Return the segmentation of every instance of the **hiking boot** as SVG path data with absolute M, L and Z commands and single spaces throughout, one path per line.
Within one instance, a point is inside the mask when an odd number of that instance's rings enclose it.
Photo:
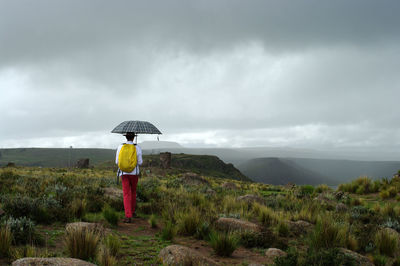
M 123 222 L 126 223 L 132 223 L 132 218 L 124 218 Z

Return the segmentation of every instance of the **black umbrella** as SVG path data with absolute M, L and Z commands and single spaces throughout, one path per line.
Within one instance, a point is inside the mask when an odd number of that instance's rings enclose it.
M 123 134 L 127 133 L 144 134 L 162 134 L 154 125 L 149 122 L 145 121 L 124 121 L 116 127 L 110 132 L 114 133 L 118 133 Z

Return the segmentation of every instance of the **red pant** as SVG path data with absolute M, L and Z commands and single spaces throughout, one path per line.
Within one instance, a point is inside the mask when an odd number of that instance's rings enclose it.
M 138 176 L 136 175 L 122 175 L 123 200 L 124 201 L 125 217 L 127 218 L 131 218 L 133 213 L 135 212 L 136 202 L 136 189 L 138 181 Z

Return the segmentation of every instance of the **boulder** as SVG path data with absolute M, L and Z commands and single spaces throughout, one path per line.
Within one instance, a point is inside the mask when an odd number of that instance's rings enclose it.
M 163 152 L 165 153 L 160 153 L 160 164 L 161 168 L 165 169 L 169 169 L 171 166 L 171 157 L 172 157 L 170 152 Z
M 277 257 L 282 257 L 287 256 L 287 253 L 279 249 L 275 248 L 270 248 L 266 250 L 265 255 L 266 256 L 268 260 L 273 262 Z
M 236 190 L 238 189 L 236 184 L 232 182 L 226 182 L 224 183 L 220 186 L 224 189 L 232 190 Z
M 260 232 L 261 230 L 260 226 L 251 222 L 233 218 L 226 218 L 222 217 L 217 220 L 215 224 L 217 228 L 217 229 L 225 231 L 243 231 Z
M 345 204 L 341 203 L 340 203 L 336 205 L 336 212 L 345 212 L 349 209 L 348 208 Z
M 104 188 L 104 196 L 109 197 L 109 198 L 114 200 L 123 199 L 123 193 L 122 189 L 117 188 L 113 187 L 106 187 L 108 188 Z
M 180 179 L 183 184 L 194 186 L 205 185 L 209 185 L 209 183 L 208 181 L 197 174 L 189 172 L 187 173 L 185 173 Z
M 261 204 L 265 204 L 265 200 L 261 197 L 256 195 L 251 194 L 247 194 L 247 195 L 237 197 L 236 201 L 244 201 L 250 204 L 256 202 Z
M 82 260 L 71 258 L 22 258 L 17 260 L 12 263 L 12 266 L 39 266 L 46 265 L 65 266 L 94 266 L 96 265 Z
M 178 265 L 182 266 L 203 265 L 207 265 L 211 266 L 216 265 L 220 265 L 211 259 L 204 256 L 195 250 L 181 245 L 170 245 L 161 250 L 159 254 L 159 258 L 163 265 Z
M 70 223 L 66 224 L 66 231 L 73 230 L 79 230 L 79 229 L 91 231 L 98 233 L 101 235 L 103 235 L 105 234 L 105 230 L 103 226 L 99 223 L 78 222 L 77 222 L 73 222 L 75 223 Z
M 367 257 L 350 250 L 343 248 L 339 248 L 339 251 L 346 256 L 347 256 L 353 259 L 355 262 L 357 266 L 374 266 L 374 263 Z
M 289 227 L 291 233 L 295 235 L 300 235 L 304 234 L 308 232 L 313 228 L 313 224 L 310 223 L 306 221 L 300 220 L 296 221 L 287 221 L 287 223 Z
M 89 158 L 81 158 L 83 159 L 79 159 L 76 164 L 76 168 L 83 169 L 85 169 L 89 168 Z

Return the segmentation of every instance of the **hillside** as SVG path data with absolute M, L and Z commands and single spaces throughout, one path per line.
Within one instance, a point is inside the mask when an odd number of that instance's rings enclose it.
M 7 165 L 8 162 L 12 162 L 17 165 L 26 166 L 58 167 L 67 167 L 75 164 L 78 159 L 83 158 L 89 158 L 91 166 L 101 162 L 113 159 L 115 155 L 115 150 L 109 149 L 97 149 L 79 148 L 75 149 L 61 148 L 19 148 L 17 149 L 0 149 L 0 166 Z
M 310 184 L 314 185 L 323 183 L 331 185 L 335 183 L 334 181 L 322 175 L 302 167 L 290 160 L 281 158 L 256 158 L 248 161 L 238 166 L 238 169 L 253 180 L 261 183 L 277 185 L 284 185 L 288 183 L 293 183 L 301 185 L 306 184 Z

